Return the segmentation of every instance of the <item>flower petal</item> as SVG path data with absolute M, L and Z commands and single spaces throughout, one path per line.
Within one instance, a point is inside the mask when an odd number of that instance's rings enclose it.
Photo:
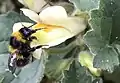
M 79 34 L 81 32 L 85 29 L 87 24 L 84 18 L 76 17 L 67 17 L 69 18 L 59 19 L 60 20 L 53 22 L 55 23 L 52 23 L 52 20 L 50 24 L 56 24 L 56 25 L 65 27 L 65 28 L 75 35 Z
M 41 21 L 45 21 L 50 22 L 52 20 L 54 20 L 62 18 L 67 18 L 67 14 L 65 10 L 62 6 L 50 6 L 52 7 L 48 7 L 42 11 L 39 15 Z
M 42 54 L 42 48 L 38 49 L 36 49 L 33 53 L 33 57 L 37 59 L 40 59 Z
M 26 6 L 24 2 L 24 0 L 18 0 L 19 2 Z
M 49 7 L 45 9 L 39 14 L 40 18 L 43 23 L 53 25 L 62 26 L 67 29 L 75 35 L 83 31 L 86 27 L 86 22 L 84 18 L 76 17 L 67 17 L 67 14 L 64 8 L 60 6 L 52 6 L 50 7 Z
M 28 16 L 30 19 L 36 22 L 40 22 L 40 20 L 38 14 L 31 10 L 22 8 L 23 9 L 19 9 L 23 11 L 24 15 Z
M 34 2 L 34 7 L 33 8 L 29 7 L 29 8 L 33 10 L 33 11 L 40 12 L 43 6 L 46 4 L 45 0 L 33 0 Z
M 18 1 L 27 7 L 31 10 L 32 10 L 36 12 L 40 12 L 41 8 L 46 4 L 45 0 L 18 0 Z
M 46 48 L 57 45 L 72 37 L 73 37 L 73 34 L 72 34 L 67 30 L 63 28 L 58 28 L 60 27 L 56 28 L 53 28 L 53 29 L 49 31 L 43 30 L 38 31 L 31 36 L 36 36 L 37 38 L 37 40 L 35 40 L 30 44 L 33 45 L 40 45 L 38 44 L 43 45 L 47 45 L 49 46 L 44 46 L 44 48 Z M 42 28 L 44 28 L 43 26 Z
M 54 25 L 61 26 L 68 30 L 75 35 L 76 35 L 81 32 L 86 28 L 86 22 L 84 18 L 76 17 L 67 17 L 67 18 L 53 19 L 46 19 L 41 21 L 44 23 Z
M 28 26 L 34 25 L 32 23 L 22 22 L 17 22 L 19 23 L 15 23 L 13 26 L 13 32 L 17 32 L 18 31 L 22 28 L 24 27 L 22 26 L 30 27 Z

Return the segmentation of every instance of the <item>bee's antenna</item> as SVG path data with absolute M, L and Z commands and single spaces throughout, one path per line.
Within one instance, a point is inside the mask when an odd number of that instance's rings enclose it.
M 22 26 L 25 27 L 22 23 L 21 19 L 19 17 L 19 20 Z
M 19 16 L 19 18 L 19 20 L 22 26 L 25 27 L 22 23 L 21 19 L 20 18 Z M 20 15 L 18 15 L 21 16 L 22 15 L 22 11 L 20 11 Z
M 37 49 L 39 49 L 43 46 L 50 46 L 48 45 L 38 45 L 38 46 L 30 48 L 29 52 L 33 52 Z
M 48 1 L 46 4 L 42 6 L 41 10 L 49 4 Z
M 22 23 L 21 19 L 19 18 L 21 24 L 24 28 L 30 28 L 36 24 L 37 23 L 34 23 L 28 27 L 27 27 L 24 25 Z M 21 10 L 20 13 L 21 16 L 23 14 Z
M 26 28 L 30 28 L 36 24 L 37 23 L 34 23 L 28 27 Z

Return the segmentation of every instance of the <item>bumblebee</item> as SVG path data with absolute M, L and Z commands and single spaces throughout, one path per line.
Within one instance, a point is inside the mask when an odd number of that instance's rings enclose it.
M 9 47 L 9 53 L 10 53 L 8 61 L 8 67 L 11 72 L 12 70 L 12 73 L 14 73 L 17 67 L 22 67 L 26 65 L 31 61 L 33 61 L 32 58 L 32 53 L 37 49 L 41 48 L 43 45 L 39 45 L 35 47 L 32 47 L 31 49 L 30 44 L 35 38 L 35 40 L 38 39 L 34 36 L 30 36 L 34 33 L 36 33 L 36 31 L 38 31 L 42 29 L 43 28 L 35 29 L 34 30 L 30 28 L 34 25 L 27 27 L 23 26 L 23 28 L 22 28 L 18 31 L 17 32 L 13 32 L 10 38 Z

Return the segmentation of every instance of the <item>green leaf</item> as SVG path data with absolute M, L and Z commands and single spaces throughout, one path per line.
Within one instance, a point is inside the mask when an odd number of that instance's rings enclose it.
M 112 82 L 112 83 L 119 83 L 120 82 L 120 78 L 119 78 L 120 77 L 120 66 L 119 67 L 115 67 L 114 71 L 112 73 L 106 72 L 104 70 L 103 75 L 104 75 L 104 78 L 105 80 L 104 81 L 107 81 L 105 83 L 111 83 Z M 110 82 L 110 81 L 112 81 Z M 108 82 L 107 82 L 108 81 Z
M 47 65 L 46 63 L 45 73 L 48 77 L 49 79 L 53 79 L 58 81 L 62 79 L 61 78 L 63 77 L 63 71 L 68 69 L 71 63 L 74 59 L 73 57 L 79 56 L 78 55 L 78 54 L 82 48 L 80 50 L 80 46 L 77 46 L 77 44 L 80 45 L 79 38 L 78 40 L 74 39 L 76 40 L 68 40 L 65 42 L 57 46 L 53 47 L 49 49 L 48 50 L 49 57 L 48 60 Z
M 92 83 L 92 76 L 87 72 L 86 68 L 81 66 L 79 62 L 75 61 L 74 60 L 69 69 L 69 71 L 65 71 L 64 73 L 64 77 L 62 81 L 62 83 Z
M 19 76 L 16 78 L 14 77 L 11 72 L 8 72 L 4 70 L 8 68 L 8 66 L 7 68 L 9 54 L 8 51 L 9 38 L 10 38 L 12 31 L 12 25 L 13 27 L 14 23 L 19 22 L 34 22 L 32 21 L 27 17 L 23 15 L 19 15 L 18 13 L 13 12 L 9 12 L 6 14 L 0 15 L 0 48 L 1 46 L 0 51 L 0 82 L 3 83 L 17 83 L 15 82 L 20 83 L 33 83 L 40 82 L 43 76 L 44 72 L 44 65 L 46 61 L 45 62 L 45 58 L 46 60 L 45 55 L 47 55 L 47 54 L 43 52 L 42 56 L 41 54 L 41 59 L 39 60 L 37 60 L 30 64 L 26 66 L 21 69 L 17 69 L 16 74 Z
M 69 67 L 69 66 L 73 60 L 72 58 L 68 59 L 61 59 L 60 57 L 56 56 L 51 56 L 49 59 L 49 60 L 46 65 L 45 72 L 45 73 L 48 77 L 48 78 L 57 80 L 58 82 L 63 76 L 63 71 L 68 69 Z
M 91 26 L 93 30 L 88 32 L 87 33 L 85 36 L 85 41 L 91 51 L 94 55 L 97 55 L 94 58 L 94 67 L 100 68 L 104 70 L 107 70 L 111 72 L 114 70 L 114 66 L 118 66 L 119 64 L 119 56 L 120 54 L 116 51 L 115 42 L 118 41 L 119 41 L 120 33 L 120 27 L 119 29 L 120 22 L 119 24 L 120 20 L 120 12 L 119 7 L 120 9 L 120 4 L 119 0 L 100 0 L 100 4 L 99 9 L 98 9 L 91 11 L 91 18 L 89 22 L 89 23 Z
M 94 8 L 98 8 L 99 2 L 101 0 L 70 0 L 75 6 L 77 9 L 84 11 L 88 11 Z

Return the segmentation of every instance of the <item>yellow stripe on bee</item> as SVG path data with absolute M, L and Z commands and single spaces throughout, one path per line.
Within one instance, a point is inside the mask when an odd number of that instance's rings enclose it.
M 59 28 L 65 28 L 61 26 L 51 25 L 47 24 L 37 23 L 37 24 L 33 26 L 33 29 L 46 28 L 42 30 L 46 32 L 49 32 L 54 29 Z
M 14 54 L 17 50 L 18 49 L 11 48 L 13 47 L 9 45 L 8 48 L 9 46 L 9 50 L 10 54 Z M 17 59 L 23 59 L 23 56 L 21 54 L 17 54 L 16 58 L 17 56 Z
M 15 49 L 10 46 L 8 46 L 9 50 L 9 51 L 11 54 L 15 52 L 17 50 Z
M 27 41 L 23 39 L 22 35 L 18 32 L 14 32 L 13 34 L 12 32 L 12 36 L 16 37 L 17 39 L 18 40 L 24 42 L 25 42 Z
M 24 55 L 19 55 L 21 54 L 17 55 L 17 60 L 20 59 L 24 59 L 23 56 Z

